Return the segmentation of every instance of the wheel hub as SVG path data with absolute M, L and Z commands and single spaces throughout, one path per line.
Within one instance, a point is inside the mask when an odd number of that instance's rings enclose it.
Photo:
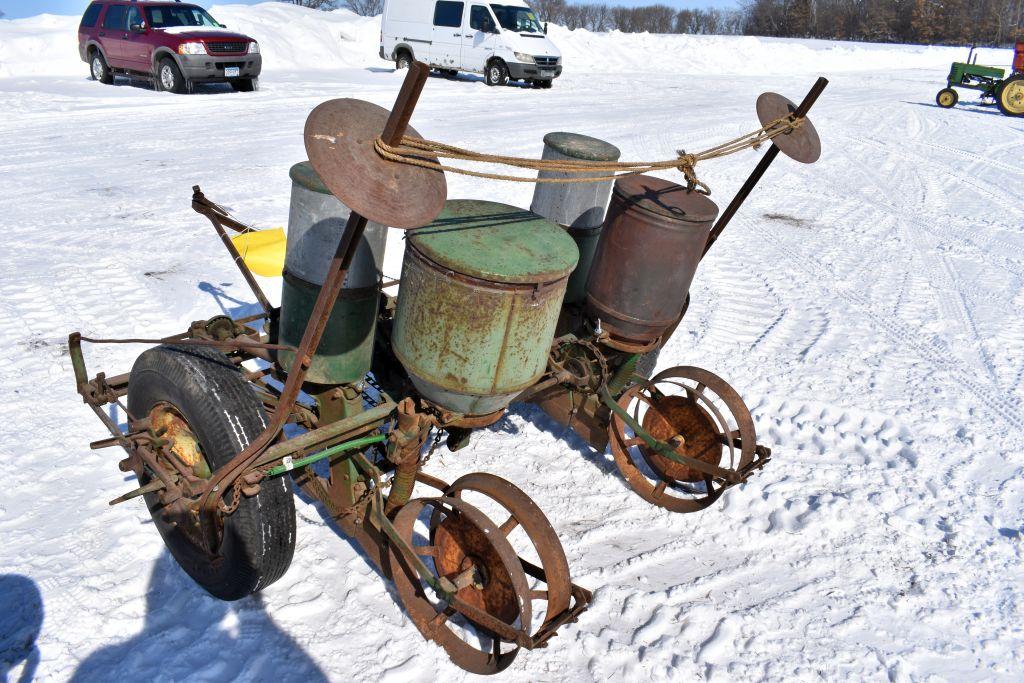
M 448 515 L 435 529 L 433 542 L 437 547 L 435 563 L 438 574 L 456 583 L 460 588 L 456 595 L 459 599 L 507 623 L 513 623 L 520 613 L 516 590 L 496 550 L 484 532 L 462 515 L 457 513 Z
M 660 441 L 670 443 L 675 439 L 678 445 L 674 449 L 675 453 L 711 464 L 719 465 L 722 455 L 721 433 L 711 416 L 689 396 L 662 396 L 652 400 L 641 425 L 651 436 Z M 691 482 L 701 481 L 706 475 L 695 468 L 672 461 L 644 444 L 639 447 L 645 460 L 661 477 L 676 481 Z

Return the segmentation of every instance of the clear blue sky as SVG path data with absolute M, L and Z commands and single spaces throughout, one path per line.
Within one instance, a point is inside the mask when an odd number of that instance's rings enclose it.
M 0 0 L 0 11 L 4 12 L 6 18 L 19 18 L 44 13 L 72 15 L 80 15 L 90 0 Z M 628 5 L 665 4 L 680 8 L 707 7 L 717 7 L 730 8 L 739 6 L 737 0 L 594 0 L 611 4 Z M 233 4 L 254 4 L 267 0 L 187 0 L 208 8 L 212 5 Z

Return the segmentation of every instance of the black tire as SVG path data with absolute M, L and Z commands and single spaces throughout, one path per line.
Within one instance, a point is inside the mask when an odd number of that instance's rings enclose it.
M 484 78 L 485 82 L 488 86 L 503 86 L 507 84 L 509 80 L 509 74 L 508 69 L 504 62 L 496 59 L 490 62 L 485 68 Z
M 128 411 L 139 419 L 146 419 L 155 406 L 169 404 L 184 419 L 195 436 L 211 469 L 215 471 L 225 465 L 263 430 L 266 420 L 262 404 L 235 366 L 220 352 L 210 348 L 166 345 L 145 351 L 136 361 L 131 371 L 128 398 Z M 182 568 L 202 587 L 212 595 L 223 600 L 236 600 L 263 589 L 283 576 L 290 564 L 294 552 L 296 525 L 293 495 L 288 477 L 279 477 L 262 482 L 259 494 L 252 497 L 241 496 L 238 508 L 224 519 L 218 559 L 213 560 L 178 526 L 165 519 L 158 493 L 147 494 L 145 498 L 153 520 L 171 554 Z M 226 491 L 224 501 L 232 501 L 231 491 Z
M 551 88 L 553 84 L 553 80 L 542 80 L 544 81 L 540 81 L 540 87 L 543 89 L 549 89 Z
M 244 79 L 239 79 L 231 81 L 230 84 L 234 91 L 239 92 L 255 92 L 258 88 L 258 79 L 246 78 Z
M 90 61 L 90 69 L 92 78 L 101 83 L 109 85 L 113 83 L 113 75 L 102 54 L 98 49 L 93 49 Z
M 157 64 L 156 81 L 157 89 L 180 94 L 184 94 L 188 89 L 188 85 L 180 70 L 174 60 L 169 57 L 165 57 Z
M 959 97 L 957 91 L 951 88 L 944 88 L 937 93 L 936 100 L 937 105 L 943 108 L 953 108 L 958 102 Z
M 404 50 L 397 52 L 395 62 L 398 70 L 410 68 L 413 60 L 411 55 L 407 51 Z
M 1024 117 L 1024 74 L 1018 74 L 1005 79 L 996 90 L 995 96 L 997 105 L 1003 115 L 1015 117 Z

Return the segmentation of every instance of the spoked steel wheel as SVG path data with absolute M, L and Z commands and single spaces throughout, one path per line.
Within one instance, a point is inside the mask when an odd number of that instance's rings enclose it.
M 541 638 L 544 629 L 569 608 L 572 588 L 569 576 L 569 568 L 560 540 L 545 515 L 527 494 L 507 480 L 488 473 L 472 473 L 459 478 L 445 491 L 445 495 L 465 500 L 502 521 L 499 528 L 512 545 L 528 575 L 530 586 L 529 599 L 542 606 L 543 618 L 539 619 L 539 612 L 534 609 L 535 621 L 540 621 L 534 639 Z M 532 624 L 524 623 L 525 627 L 533 633 Z M 431 529 L 435 527 L 432 519 Z
M 454 497 L 410 500 L 395 516 L 394 527 L 439 581 L 442 576 L 458 588 L 456 598 L 474 609 L 461 612 L 456 604 L 439 600 L 402 555 L 392 546 L 389 552 L 392 576 L 399 596 L 414 623 L 424 636 L 442 646 L 457 665 L 468 671 L 479 674 L 494 674 L 507 668 L 519 651 L 512 634 L 529 625 L 532 617 L 531 596 L 525 572 L 513 548 L 500 528 L 473 505 Z
M 675 367 L 662 372 L 648 382 L 634 385 L 619 398 L 618 403 L 646 433 L 673 452 L 720 468 L 720 473 L 707 473 L 691 465 L 678 462 L 652 448 L 627 423 L 620 415 L 613 413 L 609 428 L 609 438 L 616 465 L 634 491 L 649 502 L 674 512 L 692 512 L 702 510 L 715 502 L 732 483 L 724 477 L 742 471 L 753 462 L 757 447 L 753 421 L 740 396 L 721 378 L 703 369 L 692 367 Z

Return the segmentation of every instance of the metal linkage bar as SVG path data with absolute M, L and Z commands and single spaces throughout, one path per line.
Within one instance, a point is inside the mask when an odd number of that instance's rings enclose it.
M 216 538 L 214 523 L 219 500 L 226 489 L 249 469 L 262 452 L 281 431 L 299 394 L 315 350 L 319 345 L 328 320 L 341 290 L 350 265 L 367 222 L 366 218 L 352 211 L 328 270 L 329 274 L 319 293 L 293 364 L 288 373 L 287 380 L 271 423 L 247 448 L 214 474 L 203 493 L 200 501 L 201 521 L 204 526 L 204 538 Z M 424 64 L 416 62 L 410 68 L 384 129 L 383 138 L 390 144 L 397 144 L 403 136 L 429 74 L 429 68 Z

